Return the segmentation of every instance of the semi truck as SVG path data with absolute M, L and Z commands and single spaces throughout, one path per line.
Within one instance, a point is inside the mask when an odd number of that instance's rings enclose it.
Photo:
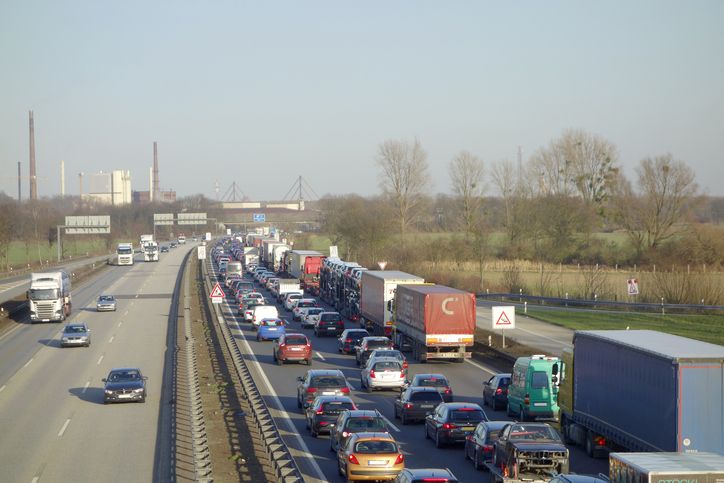
M 270 260 L 271 266 L 270 268 L 277 273 L 281 272 L 282 262 L 283 257 L 285 252 L 291 250 L 290 246 L 285 244 L 281 244 L 273 247 L 272 254 Z
M 159 250 L 158 243 L 152 240 L 150 241 L 146 241 L 142 247 L 144 255 L 144 262 L 159 262 Z
M 423 284 L 425 279 L 408 273 L 397 271 L 366 270 L 361 272 L 360 287 L 360 326 L 366 329 L 372 334 L 390 336 L 392 332 L 394 323 L 394 303 L 397 286 L 401 284 Z
M 724 456 L 708 452 L 694 453 L 664 452 L 660 453 L 610 453 L 609 458 L 609 482 L 614 483 L 715 483 L 724 481 Z
M 724 347 L 679 336 L 650 330 L 593 330 L 574 332 L 573 349 L 563 351 L 558 398 L 560 413 L 561 432 L 568 442 L 580 444 L 591 457 L 605 456 L 612 450 L 639 452 L 712 452 L 724 455 Z
M 116 258 L 117 265 L 134 265 L 134 252 L 132 243 L 120 243 L 117 245 Z
M 467 358 L 471 358 L 472 354 L 468 349 L 474 345 L 474 332 L 476 325 L 476 306 L 474 294 L 441 285 L 401 285 L 397 285 L 395 300 L 395 318 L 392 332 L 394 341 L 401 349 L 409 347 L 415 360 L 423 362 L 433 359 L 454 360 L 462 363 Z
M 70 315 L 72 307 L 71 290 L 71 282 L 69 274 L 64 271 L 53 272 L 31 273 L 31 284 L 27 296 L 31 322 L 62 321 Z
M 243 260 L 242 260 L 245 267 L 252 264 L 257 265 L 259 262 L 258 248 L 254 247 L 244 247 Z
M 300 280 L 301 288 L 306 291 L 313 294 L 318 293 L 319 289 L 319 274 L 322 263 L 325 257 L 320 252 L 308 250 L 291 250 L 286 253 L 285 261 L 287 260 L 286 270 L 291 276 Z

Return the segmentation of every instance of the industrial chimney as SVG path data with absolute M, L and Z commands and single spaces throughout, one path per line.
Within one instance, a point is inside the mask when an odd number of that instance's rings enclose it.
M 61 198 L 64 198 L 65 194 L 65 167 L 64 162 L 65 161 L 61 160 L 60 171 L 60 194 Z
M 158 161 L 157 150 L 157 142 L 154 142 L 153 145 L 154 156 L 153 173 L 153 179 L 152 192 L 153 190 L 152 200 L 160 200 L 159 175 Z
M 32 109 L 29 113 L 29 170 L 30 192 L 30 200 L 37 200 L 37 185 L 36 166 L 35 153 L 34 130 L 34 122 L 33 113 Z

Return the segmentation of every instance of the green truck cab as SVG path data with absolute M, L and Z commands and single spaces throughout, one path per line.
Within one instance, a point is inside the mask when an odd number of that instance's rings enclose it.
M 543 355 L 533 355 L 529 357 L 521 357 L 517 359 L 514 365 L 511 378 L 511 383 L 508 390 L 508 398 L 507 415 L 516 417 L 521 421 L 534 420 L 538 418 L 552 419 L 559 420 L 558 392 L 560 380 L 561 364 L 561 358 Z

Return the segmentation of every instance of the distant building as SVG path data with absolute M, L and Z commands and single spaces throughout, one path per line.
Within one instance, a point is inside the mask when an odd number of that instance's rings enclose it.
M 133 191 L 132 196 L 133 203 L 149 203 L 151 197 L 149 191 Z M 177 197 L 175 190 L 169 190 L 165 191 L 161 190 L 159 196 L 158 202 L 165 203 L 172 203 L 176 201 Z
M 99 203 L 117 206 L 118 205 L 130 204 L 132 200 L 131 180 L 130 171 L 124 170 L 115 170 L 111 172 L 99 172 L 86 175 L 87 192 L 82 195 L 83 199 Z

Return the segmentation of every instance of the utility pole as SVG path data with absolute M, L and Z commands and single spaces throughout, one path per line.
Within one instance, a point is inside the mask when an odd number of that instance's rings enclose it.
M 21 172 L 21 163 L 19 160 L 18 162 L 18 201 L 21 201 L 21 177 L 22 179 Z
M 37 200 L 37 188 L 35 151 L 34 130 L 34 121 L 33 112 L 32 109 L 29 113 L 29 163 L 30 169 L 29 173 L 30 183 L 30 200 Z

